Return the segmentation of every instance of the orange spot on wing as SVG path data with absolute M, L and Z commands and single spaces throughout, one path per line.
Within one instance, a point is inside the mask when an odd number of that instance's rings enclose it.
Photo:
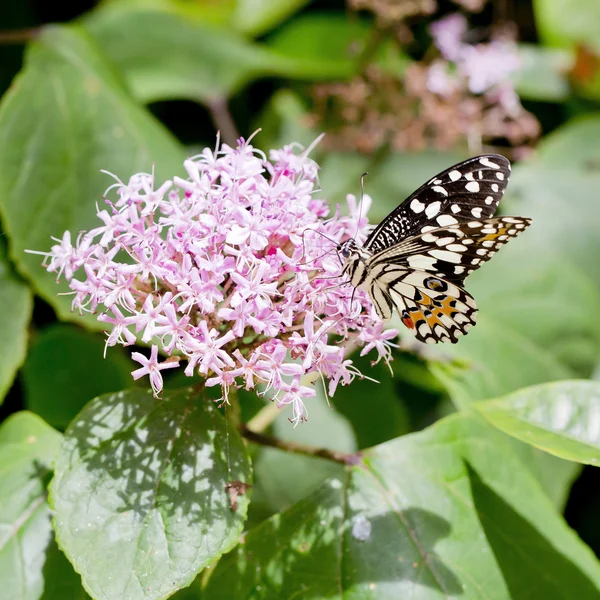
M 402 321 L 406 327 L 410 329 L 414 329 L 415 327 L 414 322 L 409 318 L 411 317 L 404 317 L 406 318 L 402 318 Z
M 492 234 L 489 234 L 484 237 L 480 238 L 479 241 L 480 243 L 486 241 L 492 241 L 496 240 L 499 236 L 506 234 L 507 230 L 506 228 L 499 228 L 497 232 Z
M 437 315 L 441 315 L 442 314 L 451 317 L 456 312 L 456 308 L 452 307 L 451 304 L 454 299 L 448 295 L 442 302 L 442 306 L 433 308 L 432 312 Z

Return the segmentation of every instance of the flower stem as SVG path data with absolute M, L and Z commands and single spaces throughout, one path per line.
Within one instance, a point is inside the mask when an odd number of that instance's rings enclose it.
M 221 97 L 217 97 L 208 102 L 207 106 L 213 122 L 215 126 L 220 132 L 222 140 L 230 146 L 235 146 L 239 135 L 237 129 L 227 105 L 227 100 Z
M 34 28 L 28 28 L 13 30 L 6 30 L 0 31 L 0 45 L 20 45 L 25 44 L 37 38 L 41 31 L 41 28 L 36 27 Z
M 239 428 L 241 421 L 241 411 L 239 402 L 239 398 L 237 393 L 237 389 L 233 389 L 229 390 L 228 399 L 228 406 L 225 407 L 225 415 L 228 420 L 232 423 L 235 428 Z
M 346 453 L 324 448 L 319 448 L 292 442 L 288 442 L 253 431 L 246 426 L 242 426 L 240 431 L 243 437 L 255 443 L 302 455 L 322 458 L 336 462 L 345 465 L 354 465 L 359 463 L 362 458 L 360 453 Z
M 257 433 L 261 433 L 270 426 L 277 417 L 281 414 L 281 410 L 276 403 L 269 403 L 259 410 L 253 418 L 248 421 L 246 425 L 249 430 Z

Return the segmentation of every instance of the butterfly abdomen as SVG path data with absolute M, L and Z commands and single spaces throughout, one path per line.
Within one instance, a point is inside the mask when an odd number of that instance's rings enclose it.
M 345 261 L 342 273 L 347 275 L 353 287 L 364 289 L 368 292 L 368 279 L 370 276 L 370 272 L 367 266 L 367 262 L 371 257 L 370 253 L 358 248 L 355 248 Z

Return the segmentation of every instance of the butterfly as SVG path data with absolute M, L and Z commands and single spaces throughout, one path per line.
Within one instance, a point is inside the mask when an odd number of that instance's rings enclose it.
M 441 172 L 419 188 L 386 217 L 371 233 L 361 248 L 352 237 L 339 245 L 337 249 L 344 260 L 342 272 L 353 286 L 368 292 L 379 317 L 388 320 L 396 307 L 405 326 L 414 332 L 417 339 L 425 343 L 455 342 L 474 325 L 477 309 L 474 299 L 463 287 L 465 278 L 493 256 L 501 247 L 528 227 L 532 220 L 524 217 L 493 217 L 507 185 L 511 169 L 509 161 L 501 155 L 487 154 L 468 159 Z

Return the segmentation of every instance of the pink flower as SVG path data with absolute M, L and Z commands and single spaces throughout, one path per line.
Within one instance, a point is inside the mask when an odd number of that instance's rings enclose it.
M 436 60 L 428 67 L 427 84 L 427 88 L 432 92 L 441 96 L 448 96 L 457 91 L 460 87 L 460 82 L 456 75 L 450 73 L 449 63 L 443 60 Z
M 159 364 L 157 360 L 158 346 L 152 346 L 151 351 L 151 355 L 149 359 L 142 354 L 137 352 L 131 354 L 132 359 L 142 364 L 142 368 L 136 370 L 132 372 L 133 379 L 136 380 L 148 373 L 154 395 L 158 396 L 163 386 L 163 380 L 160 372 L 161 370 L 174 368 L 178 366 L 178 361 L 177 357 L 172 357 Z
M 450 61 L 455 62 L 459 59 L 464 46 L 463 41 L 468 29 L 468 25 L 466 17 L 459 13 L 454 13 L 432 23 L 429 28 L 435 44 L 444 58 Z
M 385 329 L 375 316 L 368 295 L 330 277 L 340 275 L 341 265 L 334 246 L 351 236 L 363 242 L 370 228 L 365 214 L 371 200 L 365 196 L 360 216 L 355 198 L 349 196 L 350 217 L 330 216 L 328 204 L 318 195 L 318 165 L 295 144 L 270 152 L 271 160 L 242 139 L 235 148 L 224 145 L 213 152 L 209 148 L 183 162 L 189 178 L 156 183 L 152 174 L 134 174 L 127 183 L 115 180 L 106 192 L 106 207 L 97 211 L 100 226 L 80 236 L 73 246 L 69 232 L 45 255 L 48 270 L 66 278 L 74 292 L 73 309 L 85 311 L 103 310 L 97 319 L 110 326 L 106 346 L 139 342 L 152 343 L 150 359 L 135 351 L 131 356 L 143 365 L 132 374 L 135 379 L 147 374 L 155 395 L 163 389 L 161 370 L 175 368 L 180 360 L 186 360 L 185 375 L 201 374 L 208 386 L 221 385 L 224 401 L 231 386 L 254 389 L 283 405 L 292 404 L 294 424 L 306 419 L 305 399 L 315 396 L 314 388 L 305 384 L 321 377 L 330 379 L 330 390 L 360 374 L 353 366 L 346 348 L 362 347 L 376 350 L 375 360 L 391 359 L 390 341 L 398 332 Z M 158 364 L 158 351 L 171 358 Z
M 467 19 L 459 13 L 449 15 L 431 24 L 430 31 L 435 45 L 443 56 L 433 61 L 427 69 L 427 89 L 437 95 L 447 98 L 456 93 L 458 98 L 472 96 L 482 97 L 482 103 L 489 113 L 492 109 L 496 121 L 500 122 L 504 119 L 517 120 L 526 113 L 514 88 L 513 75 L 522 67 L 516 43 L 508 37 L 493 37 L 486 43 L 470 44 L 465 41 L 469 37 Z M 476 31 L 477 38 L 482 37 Z
M 495 86 L 507 81 L 510 76 L 520 68 L 521 64 L 515 45 L 508 42 L 492 42 L 488 44 L 465 45 L 457 62 L 462 72 L 467 77 L 468 87 L 473 94 L 480 94 L 486 92 Z

